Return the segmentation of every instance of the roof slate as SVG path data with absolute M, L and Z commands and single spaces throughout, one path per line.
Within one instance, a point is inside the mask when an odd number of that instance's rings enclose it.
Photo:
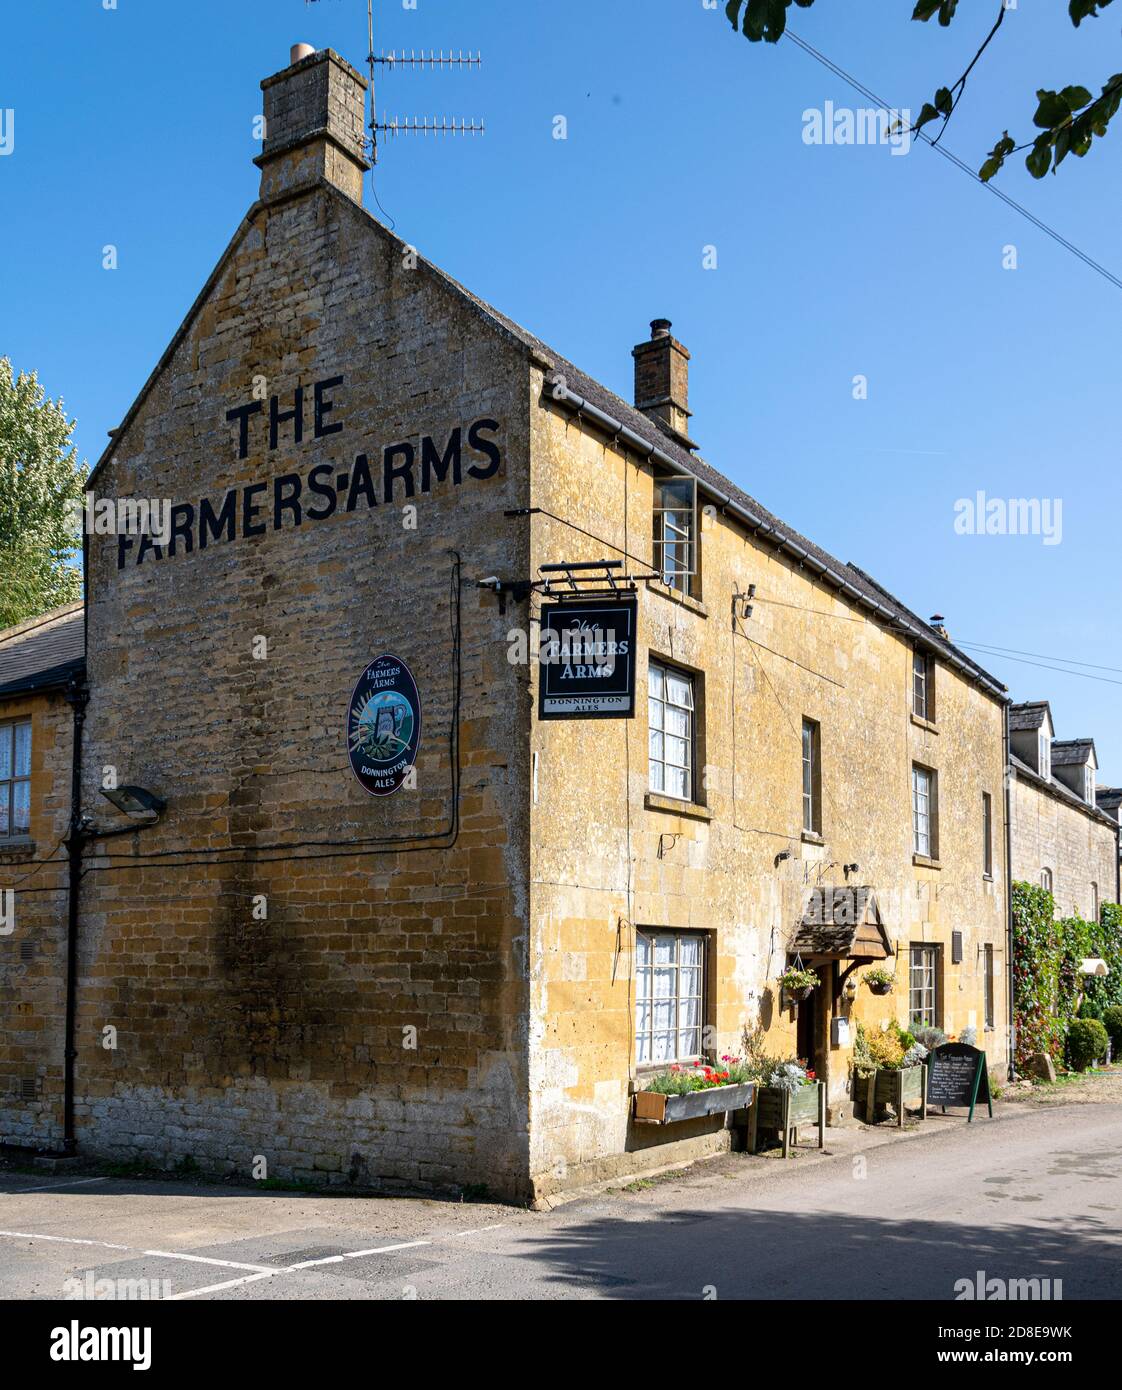
M 1075 766 L 1087 763 L 1094 753 L 1094 742 L 1089 739 L 1077 739 L 1073 740 L 1054 740 L 1051 746 L 1051 758 L 1053 766 Z
M 85 638 L 83 605 L 79 603 L 65 606 L 41 617 L 0 632 L 0 696 L 10 696 L 65 684 L 70 677 L 84 668 Z
M 1046 716 L 1051 723 L 1051 711 L 1048 701 L 1016 703 L 1010 707 L 1010 730 L 1016 732 L 1043 728 Z

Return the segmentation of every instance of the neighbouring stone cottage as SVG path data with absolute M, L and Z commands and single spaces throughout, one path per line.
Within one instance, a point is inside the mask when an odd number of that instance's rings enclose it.
M 804 1056 L 826 1082 L 833 1122 L 851 1113 L 849 1043 L 834 1022 L 932 1021 L 953 1035 L 973 1027 L 997 1074 L 1009 1058 L 1004 687 L 860 569 L 834 560 L 704 463 L 689 435 L 688 354 L 662 319 L 635 349 L 635 404 L 625 403 L 429 264 L 362 209 L 364 79 L 333 51 L 317 52 L 267 80 L 260 193 L 89 480 L 96 499 L 166 502 L 167 530 L 89 534 L 85 721 L 81 744 L 81 877 L 77 895 L 72 1124 L 65 1117 L 65 906 L 40 928 L 45 952 L 33 978 L 1 947 L 5 1013 L 31 1008 L 35 1026 L 5 1031 L 9 1075 L 37 1077 L 34 1102 L 10 1088 L 0 1100 L 0 1137 L 248 1173 L 261 1155 L 270 1175 L 439 1188 L 472 1183 L 520 1200 L 708 1153 L 730 1142 L 723 1116 L 660 1130 L 631 1122 L 631 1094 L 646 1071 L 675 1059 L 739 1050 L 744 1028 L 765 1027 L 771 1052 Z M 587 697 L 545 692 L 534 650 L 553 598 L 593 584 L 600 604 L 636 605 L 624 661 L 635 681 L 604 704 L 632 718 L 542 717 L 588 710 Z M 34 839 L 39 860 L 65 830 L 61 793 L 71 765 L 55 695 L 59 767 L 47 777 L 50 733 L 31 755 L 52 805 Z M 796 958 L 820 974 L 813 1004 L 785 1009 L 774 981 Z M 896 992 L 878 999 L 860 982 L 874 961 L 896 970 Z M 609 668 L 590 647 L 588 679 Z
M 1035 701 L 1013 705 L 1010 712 L 1011 740 L 1010 779 L 1011 785 L 1012 879 L 1044 887 L 1053 893 L 1058 913 L 1098 922 L 1103 902 L 1118 902 L 1119 844 L 1118 796 L 1096 786 L 1097 760 L 1093 739 L 1057 740 L 1049 702 Z

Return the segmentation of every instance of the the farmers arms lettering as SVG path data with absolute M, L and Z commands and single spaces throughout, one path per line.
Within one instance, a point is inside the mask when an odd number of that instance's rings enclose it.
M 217 542 L 263 536 L 269 531 L 321 521 L 337 514 L 404 501 L 429 493 L 435 484 L 461 485 L 466 479 L 485 480 L 496 475 L 503 458 L 494 437 L 500 426 L 494 419 L 480 418 L 466 427 L 454 427 L 447 435 L 389 444 L 379 454 L 357 453 L 350 469 L 331 462 L 318 463 L 305 474 L 291 473 L 229 489 L 223 496 L 172 505 L 167 530 L 159 534 L 118 534 L 117 568 L 193 553 Z M 316 441 L 341 433 L 345 427 L 337 412 L 336 394 L 345 381 L 338 375 L 295 390 L 290 408 L 283 408 L 280 397 L 251 401 L 226 412 L 239 460 L 248 457 L 253 430 L 267 433 L 269 452 L 278 449 L 282 431 L 290 431 L 293 443 L 300 446 L 308 435 Z

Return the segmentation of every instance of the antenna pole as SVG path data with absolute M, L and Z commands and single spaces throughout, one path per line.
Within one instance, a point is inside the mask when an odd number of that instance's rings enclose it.
M 370 105 L 371 157 L 372 166 L 377 164 L 377 137 L 374 72 L 375 65 L 374 52 L 373 0 L 368 0 L 368 54 Z

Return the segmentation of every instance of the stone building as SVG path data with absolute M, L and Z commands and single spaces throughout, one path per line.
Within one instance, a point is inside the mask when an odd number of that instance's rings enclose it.
M 1012 879 L 1046 887 L 1054 894 L 1058 915 L 1079 915 L 1088 920 L 1098 920 L 1103 902 L 1119 902 L 1119 827 L 1116 801 L 1112 811 L 1109 789 L 1104 806 L 1098 805 L 1096 781 L 1098 762 L 1092 739 L 1056 740 L 1051 706 L 1046 700 L 1015 704 L 1010 710 L 1011 750 L 1010 754 Z
M 78 602 L 0 632 L 0 1020 L 0 1140 L 55 1148 L 63 1141 L 64 1127 L 61 1100 L 64 1092 L 68 861 L 64 843 L 70 825 L 73 734 L 84 675 L 83 609 Z
M 923 1019 L 956 1034 L 973 1027 L 998 1075 L 1009 1057 L 1003 686 L 861 570 L 831 558 L 705 464 L 689 436 L 688 353 L 663 319 L 635 350 L 636 404 L 627 404 L 422 259 L 362 209 L 364 79 L 335 53 L 324 50 L 267 79 L 260 193 L 90 478 L 95 498 L 169 503 L 167 530 L 88 535 L 88 704 L 81 750 L 82 873 L 76 915 L 74 1141 L 85 1152 L 248 1172 L 416 1187 L 476 1184 L 522 1200 L 711 1152 L 731 1142 L 723 1116 L 660 1129 L 631 1121 L 631 1093 L 647 1071 L 675 1059 L 740 1051 L 743 1032 L 763 1027 L 770 1053 L 803 1056 L 827 1082 L 833 1121 L 850 1114 L 851 1024 Z M 559 593 L 580 591 L 631 633 L 562 670 L 592 684 L 621 670 L 635 681 L 607 696 L 547 693 L 535 651 Z M 44 995 L 35 1009 L 35 1046 L 52 1059 L 38 1130 L 44 1142 L 60 1132 L 64 1005 Z M 794 960 L 818 971 L 821 985 L 797 1010 L 780 998 L 775 979 Z M 874 998 L 861 971 L 875 961 L 895 969 L 895 993 Z M 4 1097 L 0 1134 L 26 1133 L 28 1111 Z

